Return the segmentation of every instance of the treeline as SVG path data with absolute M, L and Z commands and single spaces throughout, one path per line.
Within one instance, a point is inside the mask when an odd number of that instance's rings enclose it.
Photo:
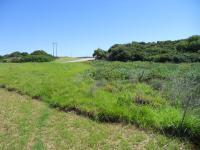
M 196 35 L 197 36 L 192 36 L 186 39 L 179 40 L 173 41 L 165 41 L 151 42 L 145 43 L 147 42 L 134 42 L 126 44 L 118 44 L 114 45 L 106 51 L 101 49 L 98 49 L 94 51 L 93 56 L 97 59 L 103 59 L 113 61 L 143 61 L 164 62 L 172 62 L 176 63 L 185 62 L 200 62 L 200 36 Z
M 19 52 L 17 51 L 10 54 L 4 55 L 5 56 L 0 56 L 0 62 L 10 62 L 15 63 L 32 62 L 47 62 L 52 61 L 56 58 L 55 57 L 49 54 L 42 50 L 37 50 L 35 51 L 30 54 L 26 52 Z

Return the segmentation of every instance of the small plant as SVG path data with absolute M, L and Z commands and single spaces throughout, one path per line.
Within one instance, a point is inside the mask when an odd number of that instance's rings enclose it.
M 114 90 L 114 89 L 113 85 L 109 84 L 108 83 L 105 87 L 106 91 L 111 92 L 115 91 Z
M 0 84 L 0 88 L 6 88 L 5 84 Z
M 124 106 L 128 107 L 131 106 L 132 100 L 131 96 L 129 95 L 123 95 L 119 97 L 118 96 L 117 103 L 119 106 Z
M 149 84 L 151 85 L 153 89 L 161 91 L 159 90 L 162 90 L 163 86 L 163 82 L 165 82 L 157 79 L 153 79 L 155 80 L 151 80 Z
M 191 76 L 186 77 L 182 78 L 180 82 L 183 83 L 180 85 L 182 85 L 181 89 L 182 91 L 181 95 L 182 101 L 183 115 L 180 123 L 180 127 L 182 127 L 185 120 L 186 115 L 190 108 L 192 110 L 199 107 L 200 105 L 200 79 L 199 77 L 197 78 L 191 74 Z
M 137 94 L 134 99 L 134 103 L 138 104 L 139 105 L 146 105 L 150 104 L 150 101 L 149 100 L 144 98 L 144 97 L 141 96 L 143 95 Z

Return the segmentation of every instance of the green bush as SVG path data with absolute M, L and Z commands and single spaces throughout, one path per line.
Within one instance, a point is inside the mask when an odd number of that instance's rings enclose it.
M 107 55 L 106 51 L 105 51 L 101 49 L 96 49 L 93 54 L 93 58 L 94 57 L 97 59 L 106 59 Z
M 26 56 L 20 59 L 19 62 L 49 62 L 54 60 L 54 58 L 50 56 L 40 55 L 29 55 L 27 56 Z
M 21 57 L 22 56 L 20 52 L 17 51 L 10 54 L 4 56 L 6 57 L 9 58 L 17 57 Z
M 37 50 L 33 52 L 29 55 L 38 55 L 49 56 L 49 54 L 48 54 L 43 50 Z
M 112 61 L 144 61 L 165 62 L 171 62 L 175 63 L 188 62 L 200 62 L 200 36 L 192 36 L 191 38 L 173 41 L 158 41 L 157 43 L 153 42 L 146 43 L 144 42 L 134 42 L 126 44 L 116 44 L 111 47 L 106 53 L 106 51 L 95 51 L 93 56 L 97 56 L 97 52 L 98 52 L 99 56 L 98 59 L 106 59 Z
M 33 52 L 34 53 L 29 54 L 25 52 L 14 52 L 10 54 L 6 55 L 1 58 L 0 59 L 1 62 L 11 62 L 16 63 L 31 62 L 46 62 L 53 61 L 55 58 L 51 55 L 46 53 L 45 51 L 41 50 L 37 50 Z
M 3 62 L 3 56 L 0 55 L 0 62 Z

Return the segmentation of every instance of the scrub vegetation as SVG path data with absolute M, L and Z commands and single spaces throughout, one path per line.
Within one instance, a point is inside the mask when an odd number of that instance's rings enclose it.
M 4 64 L 0 64 L 0 81 L 1 87 L 5 87 L 10 91 L 16 91 L 46 102 L 51 106 L 67 112 L 72 110 L 79 114 L 87 116 L 94 120 L 106 122 L 121 122 L 133 124 L 145 129 L 152 129 L 167 134 L 186 137 L 197 143 L 198 143 L 200 135 L 199 96 L 200 63 L 180 64 L 163 64 L 148 62 L 136 62 L 132 63 L 97 61 L 87 63 L 69 63 L 65 64 L 57 63 L 35 63 L 13 64 L 8 63 Z
M 107 51 L 100 49 L 95 50 L 93 56 L 97 59 L 104 59 L 112 61 L 143 61 L 164 62 L 171 62 L 175 63 L 188 62 L 200 62 L 200 36 L 196 35 L 188 38 L 179 40 L 171 41 L 170 40 L 166 41 L 148 42 L 149 43 L 143 42 L 134 42 L 126 44 L 116 44 L 111 47 Z
M 55 57 L 51 55 L 46 53 L 45 51 L 41 50 L 37 50 L 35 51 L 30 54 L 29 54 L 26 52 L 19 52 L 17 51 L 10 54 L 4 55 L 5 56 L 0 56 L 0 62 L 9 63 L 16 63 L 33 62 L 49 62 L 55 60 Z

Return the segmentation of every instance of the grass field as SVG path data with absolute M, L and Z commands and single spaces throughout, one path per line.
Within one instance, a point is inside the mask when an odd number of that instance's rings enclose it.
M 96 122 L 89 119 L 78 116 L 73 113 L 66 113 L 53 109 L 49 108 L 47 104 L 36 100 L 32 100 L 29 96 L 22 96 L 14 92 L 10 92 L 0 89 L 0 149 L 70 149 L 138 149 L 193 149 L 194 147 L 190 144 L 186 142 L 181 142 L 177 139 L 173 138 L 169 138 L 159 134 L 154 133 L 150 131 L 147 132 L 134 127 L 133 125 L 127 125 L 103 123 Z
M 92 62 L 90 63 L 71 63 L 67 64 L 55 63 L 36 63 L 14 64 L 0 64 L 0 83 L 2 87 L 6 86 L 9 91 L 15 90 L 48 103 L 51 107 L 55 107 L 66 111 L 71 110 L 75 110 L 95 120 L 113 122 L 122 122 L 134 124 L 142 128 L 158 130 L 165 133 L 169 131 L 175 134 L 180 131 L 183 134 L 198 139 L 200 134 L 200 126 L 199 109 L 190 112 L 186 117 L 180 129 L 180 122 L 182 117 L 183 111 L 180 105 L 180 98 L 174 94 L 178 88 L 174 87 L 173 79 L 177 79 L 184 76 L 189 77 L 192 73 L 192 78 L 199 79 L 200 67 L 200 63 L 190 64 L 164 64 L 144 62 L 125 63 L 117 62 L 112 63 L 106 62 Z

